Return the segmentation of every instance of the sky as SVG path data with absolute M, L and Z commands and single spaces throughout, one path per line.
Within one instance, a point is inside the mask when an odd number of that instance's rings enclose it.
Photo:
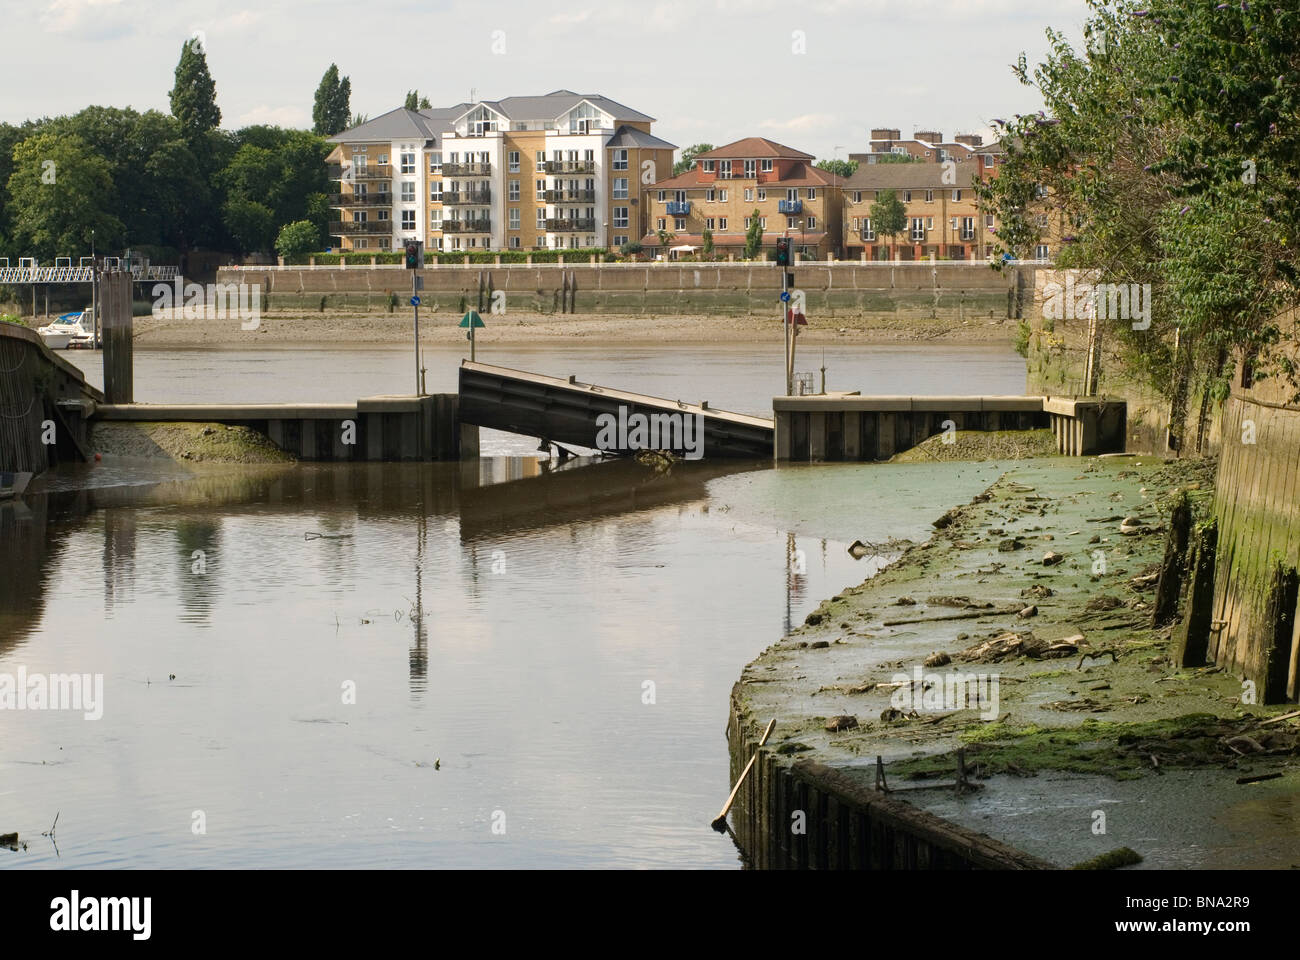
M 258 123 L 310 127 L 313 92 L 331 61 L 352 81 L 352 110 L 374 116 L 401 105 L 408 89 L 417 89 L 436 105 L 524 95 L 564 88 L 581 93 L 600 93 L 656 118 L 654 133 L 680 146 L 703 142 L 719 145 L 748 136 L 764 136 L 824 158 L 866 150 L 871 127 L 898 127 L 907 136 L 919 129 L 988 135 L 990 118 L 1041 108 L 1037 93 L 1018 84 L 1009 68 L 1022 51 L 1036 63 L 1048 49 L 1044 31 L 1052 26 L 1077 39 L 1086 14 L 1085 0 L 559 0 L 293 0 L 165 0 L 0 0 L 6 31 L 0 122 L 71 113 L 91 104 L 165 110 L 181 45 L 197 31 L 204 42 L 226 128 Z

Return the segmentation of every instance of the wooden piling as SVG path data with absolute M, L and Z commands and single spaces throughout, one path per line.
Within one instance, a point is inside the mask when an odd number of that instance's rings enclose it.
M 1183 667 L 1207 666 L 1210 638 L 1212 629 L 1215 569 L 1218 539 L 1217 522 L 1213 521 L 1197 530 L 1185 614 L 1175 631 L 1175 665 Z
M 103 313 L 103 348 L 104 390 L 106 402 L 110 404 L 133 404 L 133 349 L 132 278 L 130 272 L 113 270 L 104 272 L 100 284 L 99 303 Z
M 1191 527 L 1191 507 L 1185 492 L 1175 504 L 1170 516 L 1170 528 L 1166 538 L 1166 546 L 1156 590 L 1152 623 L 1157 629 L 1175 621 L 1186 564 L 1186 559 Z
M 1261 645 L 1266 651 L 1263 687 L 1260 700 L 1265 704 L 1286 702 L 1291 660 L 1291 651 L 1300 578 L 1295 567 L 1277 562 L 1273 568 L 1260 628 L 1267 633 Z

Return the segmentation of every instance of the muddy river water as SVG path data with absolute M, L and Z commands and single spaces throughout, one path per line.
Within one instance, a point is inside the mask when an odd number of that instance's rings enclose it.
M 0 850 L 0 869 L 69 866 L 253 867 L 500 866 L 730 867 L 739 864 L 735 845 L 707 827 L 729 790 L 725 732 L 728 693 L 744 665 L 827 596 L 866 577 L 881 558 L 852 559 L 845 547 L 855 539 L 925 538 L 933 518 L 985 488 L 1000 472 L 996 464 L 849 465 L 681 464 L 665 476 L 627 462 L 552 464 L 529 455 L 536 443 L 498 434 L 484 439 L 485 458 L 463 464 L 216 467 L 198 474 L 119 460 L 50 473 L 23 502 L 0 507 L 0 675 L 73 673 L 103 678 L 99 719 L 74 710 L 0 711 L 0 834 L 17 830 L 27 846 Z M 340 400 L 407 389 L 409 353 L 386 349 L 138 351 L 137 400 Z M 781 361 L 752 346 L 592 348 L 504 348 L 489 361 L 748 412 L 767 412 Z M 1006 347 L 856 347 L 827 351 L 829 385 L 880 393 L 1021 393 L 1024 362 Z M 429 390 L 454 390 L 455 355 L 431 352 Z M 55 840 L 40 836 L 59 815 Z

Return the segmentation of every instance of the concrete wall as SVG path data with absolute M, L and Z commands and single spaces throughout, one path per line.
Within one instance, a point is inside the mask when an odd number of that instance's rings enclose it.
M 777 301 L 782 274 L 771 263 L 587 264 L 568 265 L 436 265 L 422 271 L 424 302 L 455 312 L 463 306 L 490 309 L 492 292 L 504 291 L 506 310 L 547 313 L 560 311 L 565 273 L 576 286 L 575 312 L 686 314 L 704 312 L 728 314 L 778 313 Z M 1017 283 L 1014 272 L 1000 275 L 986 266 L 948 263 L 878 264 L 816 262 L 794 267 L 796 287 L 806 293 L 808 311 L 822 317 L 883 313 L 920 317 L 946 316 L 958 319 L 993 319 L 1009 317 Z M 361 264 L 342 268 L 222 269 L 218 283 L 260 283 L 266 309 L 320 309 L 385 310 L 391 293 L 404 306 L 411 290 L 411 274 L 400 267 L 371 267 Z

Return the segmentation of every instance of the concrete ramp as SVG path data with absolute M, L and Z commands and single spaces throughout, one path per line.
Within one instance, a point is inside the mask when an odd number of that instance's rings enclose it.
M 664 440 L 668 423 L 682 423 L 688 415 L 703 427 L 702 457 L 772 458 L 774 427 L 771 419 L 712 409 L 706 403 L 692 404 L 580 382 L 574 377 L 559 378 L 463 360 L 459 376 L 460 422 L 598 450 L 599 418 L 606 414 L 635 428 L 637 415 L 665 429 L 658 431 L 659 442 L 649 443 L 649 448 L 686 452 L 680 443 Z M 624 453 L 636 452 L 621 445 L 611 448 Z

